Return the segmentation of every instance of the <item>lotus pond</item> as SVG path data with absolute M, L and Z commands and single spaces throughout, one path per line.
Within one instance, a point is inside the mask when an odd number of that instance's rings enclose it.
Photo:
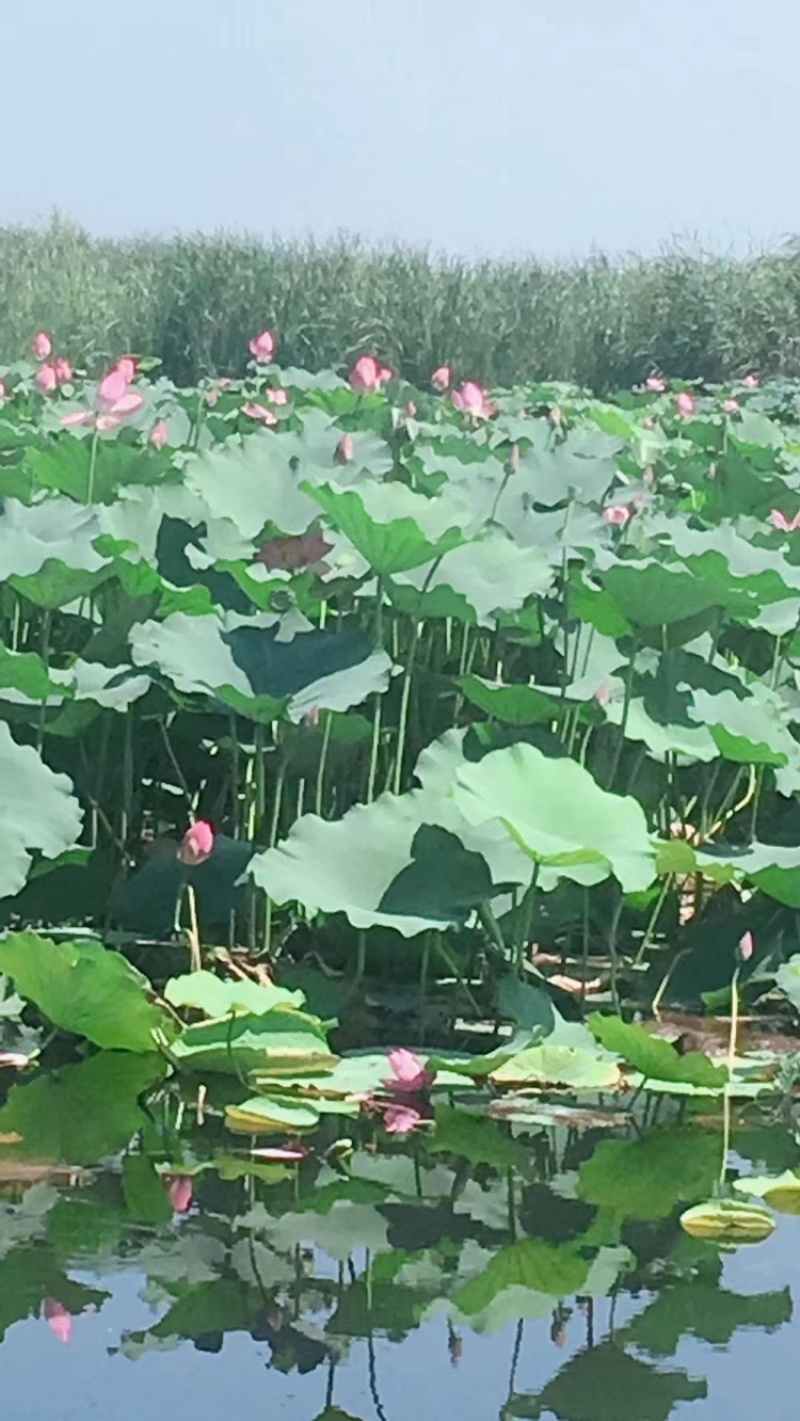
M 0 1113 L 0 1255 L 11 1373 L 58 1339 L 71 1345 L 43 1369 L 39 1398 L 20 1388 L 15 1415 L 133 1414 L 156 1384 L 166 1412 L 190 1405 L 202 1417 L 232 1395 L 310 1418 L 410 1414 L 662 1418 L 704 1399 L 708 1414 L 738 1415 L 767 1365 L 778 1383 L 788 1355 L 793 1220 L 800 1204 L 794 1097 L 800 1076 L 800 738 L 800 386 L 748 376 L 730 388 L 668 387 L 658 376 L 608 402 L 563 385 L 488 392 L 441 366 L 427 391 L 412 389 L 370 355 L 345 375 L 279 368 L 272 333 L 261 333 L 248 379 L 176 389 L 150 361 L 127 358 L 95 383 L 37 335 L 33 359 L 0 372 L 0 1045 L 8 1088 Z

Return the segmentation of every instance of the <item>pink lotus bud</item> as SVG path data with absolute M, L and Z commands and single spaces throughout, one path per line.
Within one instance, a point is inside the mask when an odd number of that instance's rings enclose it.
M 214 831 L 210 823 L 204 820 L 198 820 L 185 833 L 177 855 L 180 861 L 189 866 L 195 866 L 207 860 L 213 852 L 215 841 Z
M 129 380 L 125 372 L 118 365 L 108 373 L 98 384 L 97 393 L 98 406 L 109 411 L 121 399 L 127 394 Z
M 353 366 L 348 376 L 351 387 L 360 393 L 369 394 L 379 393 L 387 382 L 392 378 L 393 372 L 382 364 L 374 355 L 368 354 L 360 357 Z
M 624 527 L 629 520 L 631 515 L 628 507 L 623 505 L 613 505 L 604 509 L 602 513 L 602 519 L 608 525 Z
M 427 1070 L 416 1053 L 405 1048 L 398 1048 L 388 1052 L 388 1062 L 393 1075 L 382 1083 L 396 1094 L 415 1094 L 430 1087 L 434 1079 L 434 1073 Z
M 742 382 L 743 386 L 749 389 L 754 389 L 760 387 L 760 376 L 755 372 L 750 372 L 743 378 Z
M 159 450 L 163 448 L 168 443 L 169 437 L 168 427 L 165 421 L 161 420 L 156 423 L 149 436 L 149 443 Z
M 664 393 L 667 388 L 667 383 L 662 375 L 654 374 L 647 377 L 645 381 L 645 390 L 652 393 Z
M 752 932 L 747 931 L 740 940 L 738 946 L 738 954 L 742 962 L 746 962 L 753 956 L 754 948 L 754 938 Z
M 386 1106 L 383 1116 L 384 1127 L 388 1133 L 403 1135 L 413 1132 L 421 1122 L 422 1118 L 421 1114 L 415 1109 L 405 1105 L 398 1104 Z
M 72 1316 L 66 1308 L 56 1300 L 48 1297 L 43 1300 L 42 1309 L 43 1315 L 51 1331 L 62 1344 L 68 1344 L 71 1338 L 73 1322 Z
M 213 408 L 218 403 L 220 396 L 220 391 L 212 388 L 207 391 L 205 397 L 208 405 Z
M 127 386 L 135 379 L 138 372 L 137 362 L 132 356 L 125 356 L 118 360 L 115 367 L 116 372 L 121 376 Z
M 4 381 L 0 380 L 0 402 L 7 398 L 7 388 Z
M 349 433 L 344 433 L 341 437 L 337 444 L 334 456 L 336 462 L 340 464 L 347 464 L 353 462 L 355 455 L 353 435 Z
M 168 1186 L 167 1190 L 170 1203 L 175 1213 L 183 1214 L 190 1211 L 193 1201 L 193 1181 L 191 1176 L 177 1175 L 167 1179 Z
M 410 418 L 414 418 L 417 414 L 417 404 L 413 401 L 408 401 L 405 407 L 405 413 Z
M 44 394 L 49 394 L 54 392 L 57 388 L 58 384 L 55 367 L 49 363 L 41 366 L 36 375 L 36 383 L 39 390 Z
M 47 361 L 52 353 L 53 347 L 52 339 L 48 333 L 42 330 L 35 335 L 31 343 L 31 348 L 36 360 Z
M 696 401 L 692 393 L 688 391 L 682 391 L 677 395 L 675 403 L 678 416 L 682 418 L 687 418 L 692 416 L 696 411 Z
M 721 408 L 727 414 L 733 414 L 739 411 L 741 407 L 736 399 L 732 398 L 723 400 Z
M 284 406 L 288 404 L 289 395 L 285 389 L 279 388 L 275 388 L 266 390 L 266 395 L 270 402 L 279 406 Z
M 69 360 L 64 357 L 58 357 L 54 363 L 54 369 L 58 386 L 69 383 L 73 380 L 74 373 Z
M 438 393 L 444 393 L 449 389 L 452 379 L 452 370 L 449 365 L 445 364 L 436 369 L 431 376 L 431 387 Z
M 612 701 L 611 689 L 607 685 L 603 684 L 597 688 L 594 694 L 594 698 L 598 705 L 604 708 Z
M 277 417 L 274 412 L 268 409 L 264 406 L 255 402 L 247 402 L 242 407 L 242 413 L 250 418 L 258 421 L 267 426 L 275 426 L 278 422 Z
M 257 336 L 250 340 L 249 345 L 250 352 L 258 363 L 263 364 L 269 363 L 272 359 L 276 349 L 277 341 L 274 333 L 270 330 L 264 330 Z

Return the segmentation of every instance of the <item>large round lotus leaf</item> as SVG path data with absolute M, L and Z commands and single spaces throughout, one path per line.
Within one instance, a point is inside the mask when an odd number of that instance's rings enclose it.
M 464 598 L 482 625 L 492 625 L 493 614 L 499 611 L 512 612 L 520 609 L 529 597 L 544 595 L 553 583 L 553 572 L 549 560 L 540 549 L 533 547 L 521 548 L 503 534 L 492 532 L 445 553 L 435 568 L 417 567 L 401 575 L 400 580 L 420 589 L 424 586 L 434 591 L 442 587 L 449 587 L 456 595 Z
M 607 563 L 602 573 L 602 584 L 623 616 L 634 626 L 661 626 L 682 621 L 719 604 L 721 600 L 718 589 L 686 569 L 665 565 L 653 558 Z
M 47 561 L 61 564 L 68 569 L 94 573 L 101 569 L 107 561 L 94 549 L 93 542 L 101 533 L 95 510 L 81 506 L 66 498 L 52 498 L 28 507 L 12 499 L 5 499 L 0 514 L 0 579 L 5 580 L 12 576 L 28 577 L 37 574 Z
M 674 752 L 702 762 L 708 762 L 717 758 L 719 751 L 711 732 L 703 725 L 687 725 L 673 722 L 664 724 L 652 718 L 643 699 L 631 698 L 625 718 L 625 739 L 643 743 L 654 758 L 664 760 L 669 752 Z M 605 714 L 610 724 L 621 725 L 624 707 L 624 692 L 605 707 Z
M 400 483 L 364 484 L 357 489 L 345 489 L 331 483 L 308 490 L 329 516 L 335 528 L 344 533 L 379 576 L 390 576 L 432 561 L 465 541 L 463 526 L 470 518 L 470 511 L 452 497 L 427 498 L 410 490 Z
M 727 689 L 714 695 L 699 689 L 692 690 L 693 707 L 688 711 L 693 720 L 708 728 L 720 753 L 725 758 L 734 762 L 783 766 L 797 759 L 798 745 L 785 723 L 780 702 L 766 688 L 754 683 L 746 699 Z
M 711 530 L 699 530 L 676 518 L 663 519 L 671 546 L 684 563 L 708 585 L 716 585 L 719 589 L 717 600 L 722 605 L 729 605 L 731 595 L 743 591 L 749 596 L 756 613 L 764 603 L 778 602 L 800 591 L 800 569 L 774 548 L 764 548 L 741 536 L 730 521 L 716 526 Z
M 789 1169 L 777 1176 L 749 1176 L 733 1181 L 737 1191 L 757 1197 L 764 1198 L 771 1207 L 779 1212 L 795 1216 L 800 1215 L 800 1176 Z
M 601 501 L 617 475 L 615 456 L 621 449 L 620 441 L 597 430 L 586 429 L 570 433 L 565 441 L 545 449 L 532 447 L 521 456 L 518 469 L 513 476 L 514 484 L 527 494 L 531 503 L 544 506 L 560 504 L 572 499 L 580 503 L 596 503 Z
M 470 911 L 507 881 L 522 885 L 530 879 L 530 868 L 519 855 L 506 853 L 502 831 L 477 832 L 462 820 L 455 806 L 436 792 L 415 790 L 400 796 L 385 794 L 369 805 L 357 805 L 337 822 L 326 821 L 315 815 L 303 815 L 280 845 L 255 856 L 250 867 L 255 882 L 277 903 L 299 902 L 310 912 L 344 913 L 357 928 L 392 927 L 407 937 L 452 922 L 463 921 Z
M 274 984 L 262 985 L 250 979 L 224 981 L 211 972 L 203 970 L 190 973 L 169 980 L 164 990 L 164 999 L 175 1008 L 192 1008 L 202 1010 L 207 1017 L 220 1018 L 234 1014 L 262 1015 L 279 1004 L 300 1008 L 306 999 L 301 991 L 289 991 Z
M 66 775 L 55 773 L 44 764 L 32 747 L 18 745 L 12 738 L 8 726 L 0 721 L 0 893 L 0 897 L 12 896 L 23 888 L 31 862 L 30 850 L 38 849 L 48 859 L 54 859 L 74 845 L 81 832 L 83 813 Z
M 775 1218 L 767 1209 L 727 1199 L 713 1199 L 686 1210 L 681 1216 L 680 1223 L 683 1229 L 693 1237 L 731 1244 L 758 1243 L 769 1237 L 774 1231 L 776 1224 Z
M 492 1256 L 484 1272 L 464 1286 L 455 1296 L 456 1307 L 466 1315 L 482 1312 L 497 1295 L 514 1285 L 550 1295 L 554 1299 L 580 1292 L 589 1272 L 589 1261 L 575 1245 L 563 1244 L 557 1245 L 538 1239 L 526 1238 L 501 1249 Z
M 722 883 L 746 879 L 774 899 L 793 908 L 800 908 L 800 847 L 777 845 L 755 842 L 747 849 L 722 853 L 697 852 L 697 867 L 706 875 Z
M 173 1031 L 172 1019 L 151 1000 L 151 983 L 120 954 L 91 941 L 76 941 L 58 944 L 33 932 L 18 932 L 0 942 L 0 971 L 12 977 L 21 996 L 34 1003 L 54 1025 L 85 1038 L 102 1048 L 146 1052 L 157 1050 L 154 1033 L 161 1032 L 169 1036 Z
M 537 861 L 557 869 L 562 875 L 584 881 L 579 875 L 582 867 L 588 867 L 603 877 L 613 872 L 626 892 L 643 891 L 655 877 L 655 857 L 642 807 L 632 797 L 613 794 L 601 789 L 586 769 L 569 758 L 550 759 L 531 745 L 519 744 L 494 752 L 458 771 L 454 795 L 457 806 L 470 823 L 481 824 L 490 819 L 500 819 L 514 839 Z
M 374 650 L 371 641 L 359 630 L 316 629 L 301 617 L 283 620 L 270 613 L 246 619 L 234 614 L 191 616 L 177 611 L 161 622 L 149 621 L 134 626 L 130 636 L 133 661 L 141 667 L 157 667 L 181 692 L 210 694 L 253 718 L 277 718 L 285 701 L 291 720 L 299 721 L 311 708 L 343 711 L 362 703 L 370 694 L 386 690 L 392 663 L 384 650 Z
M 562 708 L 558 700 L 531 685 L 502 685 L 489 682 L 475 675 L 461 678 L 458 684 L 469 702 L 477 706 L 491 718 L 495 718 L 510 724 L 526 725 L 560 718 Z
M 650 1220 L 665 1218 L 672 1213 L 676 1203 L 703 1197 L 712 1187 L 718 1176 L 720 1161 L 720 1140 L 714 1131 L 673 1126 L 653 1133 L 642 1139 L 604 1139 L 581 1167 L 577 1190 L 579 1198 L 600 1208 L 611 1210 L 631 1219 Z
M 575 1090 L 603 1091 L 617 1087 L 621 1079 L 620 1069 L 614 1062 L 599 1058 L 590 1052 L 569 1046 L 551 1045 L 545 1044 L 528 1047 L 492 1072 L 490 1078 L 495 1085 L 536 1087 L 540 1089 L 557 1088 Z
M 312 1075 L 336 1063 L 328 1048 L 326 1034 L 319 1019 L 282 1004 L 257 1017 L 249 1014 L 205 1022 L 186 1028 L 170 1048 L 171 1057 L 180 1068 L 192 1071 L 206 1071 L 243 1076 L 255 1070 L 295 1074 L 306 1070 Z
M 606 1049 L 615 1053 L 640 1071 L 645 1081 L 672 1082 L 723 1090 L 728 1080 L 728 1069 L 724 1066 L 715 1065 L 703 1052 L 695 1051 L 681 1056 L 669 1042 L 654 1035 L 641 1026 L 625 1022 L 617 1016 L 605 1016 L 595 1013 L 589 1017 L 589 1025 L 595 1037 Z

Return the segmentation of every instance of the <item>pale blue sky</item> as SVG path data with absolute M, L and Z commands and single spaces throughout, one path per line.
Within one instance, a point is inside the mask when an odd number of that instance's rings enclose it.
M 652 251 L 676 234 L 721 249 L 777 242 L 800 227 L 800 96 L 797 79 L 800 7 L 791 0 L 285 0 L 132 0 L 128 5 L 71 0 L 65 5 L 9 4 L 0 29 L 4 115 L 0 185 L 0 222 L 45 220 L 55 205 L 100 235 L 219 228 L 323 237 L 344 228 L 372 239 L 401 238 L 467 254 L 532 252 L 565 257 L 591 249 Z

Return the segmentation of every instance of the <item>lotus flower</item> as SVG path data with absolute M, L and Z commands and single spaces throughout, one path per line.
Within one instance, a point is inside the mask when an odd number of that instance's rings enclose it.
M 247 402 L 242 407 L 242 413 L 252 419 L 260 422 L 264 425 L 269 427 L 274 426 L 278 423 L 277 417 L 272 410 L 257 402 Z
M 185 865 L 196 866 L 208 859 L 213 852 L 215 840 L 215 834 L 212 826 L 208 821 L 200 820 L 191 825 L 186 832 L 178 851 L 178 857 Z
M 53 349 L 53 344 L 52 339 L 48 333 L 42 330 L 35 335 L 31 343 L 31 349 L 36 359 L 40 361 L 45 361 L 49 359 Z
M 57 384 L 61 385 L 69 383 L 73 380 L 74 372 L 70 362 L 64 357 L 58 357 L 55 361 L 53 366 L 55 373 Z
M 790 533 L 796 531 L 800 526 L 800 512 L 796 513 L 792 519 L 788 520 L 782 512 L 774 508 L 770 513 L 769 520 L 773 527 L 783 532 Z
M 284 406 L 288 404 L 289 399 L 288 392 L 282 388 L 271 388 L 266 391 L 266 395 L 272 404 L 279 406 Z
M 99 431 L 108 431 L 120 425 L 125 418 L 136 413 L 143 408 L 145 401 L 142 395 L 129 389 L 124 372 L 116 367 L 100 381 L 97 388 L 94 410 L 73 413 L 64 417 L 61 422 L 63 429 L 83 425 L 92 425 Z
M 354 364 L 349 373 L 349 381 L 353 389 L 360 393 L 369 394 L 379 393 L 383 387 L 393 376 L 393 371 L 381 363 L 375 355 L 368 354 L 360 357 Z
M 664 393 L 667 388 L 667 383 L 664 377 L 658 374 L 652 374 L 645 379 L 645 390 L 652 393 Z
M 465 381 L 459 390 L 453 390 L 451 396 L 452 402 L 456 409 L 477 419 L 490 419 L 496 412 L 496 406 L 489 401 L 484 387 L 475 381 Z
M 750 372 L 743 378 L 742 383 L 745 388 L 752 389 L 758 388 L 760 385 L 760 376 L 755 372 Z
M 38 370 L 35 378 L 38 389 L 44 394 L 49 394 L 54 392 L 58 386 L 58 380 L 55 365 L 51 364 L 43 364 Z
M 349 433 L 344 433 L 337 444 L 334 456 L 336 462 L 340 464 L 345 464 L 352 463 L 355 456 L 353 435 Z
M 7 388 L 4 381 L 0 380 L 0 403 L 7 398 Z
M 190 1211 L 193 1201 L 193 1181 L 191 1176 L 177 1175 L 167 1179 L 167 1191 L 169 1200 L 174 1212 L 182 1214 Z
M 403 1135 L 410 1133 L 419 1126 L 423 1118 L 419 1111 L 407 1105 L 401 1104 L 386 1106 L 383 1116 L 383 1125 L 388 1133 Z
M 688 391 L 682 391 L 677 395 L 675 403 L 678 416 L 682 418 L 687 418 L 692 416 L 696 411 L 696 400 L 692 393 Z
M 612 694 L 610 687 L 605 684 L 601 684 L 596 690 L 594 694 L 594 698 L 598 705 L 604 708 L 611 702 Z
M 733 414 L 739 411 L 741 407 L 736 399 L 732 398 L 728 398 L 723 401 L 721 407 L 723 411 L 728 414 Z
M 621 505 L 613 505 L 604 509 L 602 513 L 602 519 L 608 525 L 624 527 L 630 519 L 631 514 L 627 506 Z
M 449 389 L 452 382 L 452 368 L 447 363 L 437 368 L 433 373 L 431 377 L 431 387 L 438 393 L 444 393 Z
M 746 962 L 752 958 L 754 950 L 754 938 L 752 932 L 747 931 L 740 940 L 738 946 L 738 954 L 741 961 Z
M 42 1308 L 43 1314 L 49 1328 L 62 1344 L 68 1344 L 71 1338 L 73 1322 L 72 1316 L 66 1308 L 56 1300 L 48 1297 L 43 1300 Z
M 403 1095 L 416 1094 L 431 1087 L 435 1074 L 426 1070 L 421 1060 L 415 1053 L 404 1048 L 399 1048 L 388 1052 L 388 1062 L 393 1074 L 383 1082 L 384 1086 L 395 1094 Z
M 133 357 L 125 356 L 118 360 L 114 369 L 123 379 L 126 385 L 130 384 L 136 378 L 138 371 L 137 362 Z
M 154 426 L 149 436 L 149 443 L 159 450 L 163 448 L 169 441 L 169 434 L 168 427 L 165 421 L 160 420 Z
M 264 330 L 257 336 L 250 340 L 249 345 L 250 352 L 258 363 L 265 364 L 271 361 L 276 350 L 277 342 L 274 332 L 270 330 Z

